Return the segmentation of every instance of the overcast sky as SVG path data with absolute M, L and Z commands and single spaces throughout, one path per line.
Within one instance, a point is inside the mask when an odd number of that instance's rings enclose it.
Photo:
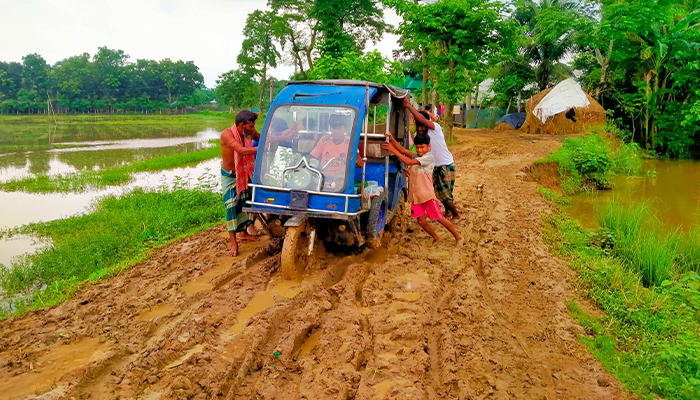
M 32 53 L 38 53 L 51 64 L 71 56 L 87 52 L 93 55 L 100 46 L 124 50 L 132 62 L 140 58 L 160 60 L 166 58 L 173 60 L 194 61 L 204 76 L 206 85 L 211 88 L 220 74 L 237 67 L 236 60 L 243 38 L 242 32 L 247 15 L 255 9 L 266 9 L 267 0 L 246 1 L 242 0 L 115 0 L 111 1 L 89 0 L 0 0 L 0 61 L 21 61 L 22 56 Z M 391 50 L 398 48 L 396 35 L 386 35 L 375 47 L 370 43 L 367 50 L 378 48 L 386 57 L 391 57 Z M 293 66 L 280 66 L 271 73 L 278 79 L 286 79 L 294 70 Z M 400 20 L 392 10 L 386 10 L 386 22 L 396 25 Z

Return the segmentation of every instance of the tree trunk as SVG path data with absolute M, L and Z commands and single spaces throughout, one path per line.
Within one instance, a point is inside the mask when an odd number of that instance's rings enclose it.
M 428 99 L 428 69 L 425 63 L 425 49 L 423 46 L 421 49 L 421 62 L 423 63 L 422 76 L 423 83 L 422 94 L 422 102 L 425 108 L 429 104 Z
M 265 63 L 263 67 L 263 72 L 261 84 L 261 90 L 259 100 L 259 109 L 262 114 L 263 106 L 263 99 L 264 93 L 266 89 L 266 80 L 267 64 Z
M 454 137 L 453 136 L 454 116 L 453 112 L 454 106 L 454 102 L 450 98 L 446 106 L 445 118 L 443 126 L 445 134 L 445 138 L 447 142 L 453 142 Z M 455 62 L 451 58 L 448 62 L 448 83 L 451 88 L 454 84 L 455 78 Z

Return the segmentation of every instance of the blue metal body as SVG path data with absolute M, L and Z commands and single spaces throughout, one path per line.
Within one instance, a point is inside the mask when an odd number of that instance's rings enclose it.
M 327 219 L 352 219 L 367 211 L 362 209 L 361 198 L 357 195 L 354 183 L 362 180 L 362 168 L 349 167 L 346 188 L 340 193 L 321 193 L 314 191 L 309 192 L 307 210 L 290 210 L 291 193 L 289 189 L 279 189 L 262 185 L 259 175 L 260 170 L 257 165 L 253 181 L 254 190 L 251 206 L 246 209 L 251 212 Z M 319 106 L 324 105 L 353 107 L 356 111 L 357 118 L 351 133 L 351 150 L 348 154 L 348 165 L 356 165 L 357 149 L 363 145 L 361 135 L 368 110 L 367 103 L 367 94 L 371 99 L 377 92 L 377 88 L 369 87 L 368 93 L 365 86 L 348 86 L 291 84 L 283 89 L 275 98 L 268 113 L 268 117 L 274 114 L 274 109 L 280 106 L 297 105 Z M 389 162 L 389 187 L 385 189 L 385 163 L 383 158 L 381 162 L 367 162 L 365 168 L 365 180 L 377 182 L 386 195 L 386 205 L 388 210 L 394 210 L 398 203 L 399 195 L 406 185 L 406 177 L 399 161 Z M 264 144 L 271 118 L 267 118 L 264 125 L 260 142 Z M 384 223 L 394 214 L 384 212 L 382 218 Z

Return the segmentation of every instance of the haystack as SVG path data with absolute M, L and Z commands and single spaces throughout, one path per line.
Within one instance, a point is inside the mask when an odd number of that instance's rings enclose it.
M 568 109 L 574 108 L 576 123 L 565 117 L 566 110 L 550 116 L 545 115 L 545 122 L 535 115 L 536 107 L 554 89 L 547 89 L 533 96 L 526 104 L 526 120 L 520 130 L 526 133 L 533 134 L 545 134 L 560 135 L 581 133 L 589 130 L 593 127 L 605 126 L 606 122 L 606 116 L 605 111 L 601 105 L 589 95 L 581 90 L 579 84 L 575 84 L 587 99 L 589 104 L 583 107 L 560 107 Z M 560 97 L 563 106 L 565 106 L 568 99 L 564 96 Z M 560 85 L 566 83 L 571 86 L 572 79 L 560 83 Z
M 502 131 L 511 130 L 515 129 L 508 124 L 504 122 L 502 122 L 494 126 L 494 131 Z

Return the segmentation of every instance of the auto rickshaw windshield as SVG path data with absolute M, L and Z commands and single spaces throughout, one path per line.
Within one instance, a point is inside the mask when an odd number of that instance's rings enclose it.
M 342 192 L 346 187 L 352 160 L 351 148 L 353 141 L 353 134 L 357 121 L 357 114 L 355 108 L 334 106 L 280 105 L 273 110 L 258 152 L 257 171 L 260 183 L 264 185 L 283 188 L 332 192 Z

